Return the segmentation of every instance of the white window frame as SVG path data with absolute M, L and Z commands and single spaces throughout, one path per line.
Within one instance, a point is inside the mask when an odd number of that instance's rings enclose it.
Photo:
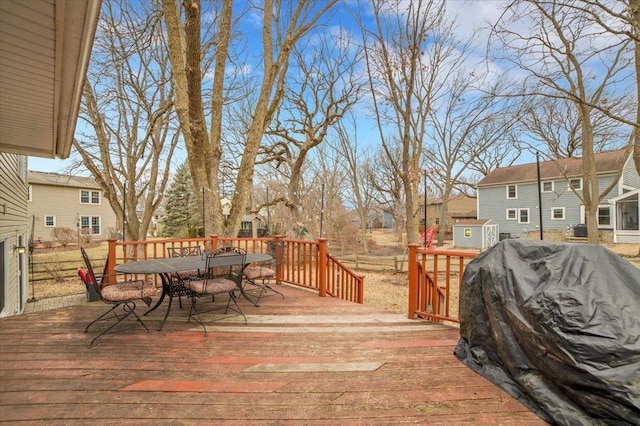
M 570 191 L 581 191 L 583 187 L 583 183 L 582 178 L 571 178 L 573 179 L 569 179 L 567 183 L 568 189 Z M 579 182 L 579 186 L 577 187 L 573 186 L 572 183 L 573 181 L 577 181 Z
M 517 199 L 518 197 L 518 187 L 516 184 L 506 185 L 506 199 Z M 514 189 L 515 195 L 512 197 L 510 197 L 510 192 L 509 190 L 512 186 Z
M 80 204 L 89 205 L 89 204 L 94 205 L 99 205 L 101 204 L 101 200 L 100 191 L 93 190 L 81 189 L 79 195 Z M 83 193 L 87 193 L 87 200 L 89 201 L 83 201 Z M 94 202 L 94 195 L 97 199 L 98 200 Z
M 598 228 L 612 229 L 614 226 L 613 221 L 614 223 L 614 206 L 612 205 L 599 205 L 598 208 L 596 220 L 597 218 Z M 600 209 L 608 209 L 609 211 L 610 224 L 601 224 L 600 221 Z
M 517 219 L 519 224 L 529 224 L 530 222 L 530 209 L 528 208 L 519 208 L 518 210 Z M 522 212 L 526 212 L 527 216 L 527 221 L 523 221 L 521 220 L 521 216 Z
M 518 218 L 518 209 L 514 208 L 509 208 L 507 209 L 506 210 L 506 220 L 517 220 Z M 510 213 L 512 213 L 513 217 L 510 217 Z
M 551 215 L 550 219 L 553 220 L 565 220 L 565 207 L 552 207 L 551 210 Z M 561 217 L 555 217 L 554 211 L 555 212 L 557 211 L 561 212 Z
M 47 228 L 52 228 L 56 227 L 56 216 L 54 215 L 45 215 L 44 218 L 44 227 Z M 50 226 L 48 223 L 48 219 L 50 218 L 52 219 L 52 223 Z
M 80 227 L 81 230 L 88 229 L 90 229 L 90 234 L 93 235 L 101 235 L 102 228 L 101 221 L 101 217 L 99 216 L 84 215 L 79 217 L 79 221 Z M 93 219 L 97 219 L 98 223 L 97 225 L 98 227 L 98 232 L 94 232 Z M 85 219 L 86 217 L 88 225 L 83 224 L 83 219 Z
M 542 185 L 542 192 L 545 193 L 549 193 L 554 192 L 554 181 L 543 181 L 541 187 Z M 545 184 L 550 184 L 551 186 L 551 188 L 547 190 L 545 188 Z

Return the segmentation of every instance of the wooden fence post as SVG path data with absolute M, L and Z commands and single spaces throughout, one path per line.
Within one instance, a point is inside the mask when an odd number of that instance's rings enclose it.
M 319 245 L 318 252 L 318 268 L 319 290 L 319 297 L 326 297 L 327 279 L 327 238 L 319 238 L 318 241 Z
M 116 238 L 108 238 L 108 251 L 106 265 L 106 275 L 108 275 L 104 281 L 106 283 L 114 283 L 116 280 L 114 276 L 115 275 L 116 257 Z
M 416 317 L 415 313 L 418 307 L 418 302 L 417 298 L 418 294 L 418 272 L 417 255 L 416 251 L 420 244 L 408 244 L 408 272 L 409 278 L 408 301 L 408 319 L 415 319 Z

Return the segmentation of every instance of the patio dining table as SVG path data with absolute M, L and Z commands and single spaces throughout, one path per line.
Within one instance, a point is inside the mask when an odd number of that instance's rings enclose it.
M 128 262 L 115 266 L 115 270 L 120 273 L 146 275 L 158 274 L 161 278 L 162 284 L 162 293 L 157 303 L 143 315 L 149 314 L 161 305 L 166 295 L 169 296 L 169 303 L 163 320 L 158 330 L 162 330 L 167 319 L 171 308 L 173 297 L 178 296 L 185 296 L 189 295 L 189 291 L 180 280 L 176 281 L 172 280 L 171 274 L 185 271 L 206 269 L 207 263 L 207 256 L 186 256 L 182 257 L 159 258 Z M 271 260 L 272 256 L 268 254 L 258 253 L 246 253 L 245 262 L 242 266 L 243 271 L 248 264 L 266 262 Z M 236 263 L 225 262 L 225 258 L 232 259 L 238 259 L 234 256 L 228 256 L 223 254 L 214 257 L 214 263 L 209 265 L 215 267 L 232 266 Z M 255 306 L 259 306 L 246 293 L 240 285 L 238 289 L 244 297 Z

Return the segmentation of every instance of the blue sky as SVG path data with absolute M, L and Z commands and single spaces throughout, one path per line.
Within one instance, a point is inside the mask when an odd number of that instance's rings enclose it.
M 484 20 L 494 20 L 497 16 L 499 9 L 499 5 L 505 2 L 493 0 L 483 1 L 449 0 L 447 3 L 447 13 L 451 16 L 456 16 L 459 24 L 459 34 L 461 38 L 470 33 L 474 27 L 481 25 Z M 32 170 L 50 172 L 65 172 L 74 162 L 70 159 L 63 160 L 59 159 L 46 159 L 34 157 L 29 157 L 29 169 Z M 348 18 L 350 9 L 355 5 L 355 1 L 348 1 L 337 6 L 342 9 L 332 15 L 336 21 L 334 25 L 341 25 L 348 29 L 350 24 Z M 360 136 L 367 139 L 379 139 L 376 131 L 374 123 L 364 120 L 360 125 L 358 131 Z M 245 21 L 244 25 L 249 26 L 255 26 L 255 23 L 249 16 Z M 478 46 L 479 54 L 484 47 L 482 37 L 478 38 Z M 177 163 L 184 160 L 184 151 L 182 151 L 175 160 Z

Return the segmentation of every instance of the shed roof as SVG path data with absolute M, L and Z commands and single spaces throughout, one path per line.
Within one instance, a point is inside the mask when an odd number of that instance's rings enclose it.
M 495 169 L 482 179 L 477 185 L 479 187 L 510 183 L 537 181 L 537 163 L 525 164 L 499 168 Z M 583 172 L 582 163 L 582 158 L 563 158 L 565 159 L 551 160 L 540 162 L 540 175 L 542 180 L 546 180 L 570 177 L 581 177 Z M 596 170 L 597 175 L 617 173 L 623 166 L 628 157 L 627 151 L 623 149 L 599 153 L 594 155 Z
M 491 219 L 468 219 L 464 220 L 460 220 L 452 226 L 459 226 L 480 225 L 484 225 L 488 223 L 493 222 Z

